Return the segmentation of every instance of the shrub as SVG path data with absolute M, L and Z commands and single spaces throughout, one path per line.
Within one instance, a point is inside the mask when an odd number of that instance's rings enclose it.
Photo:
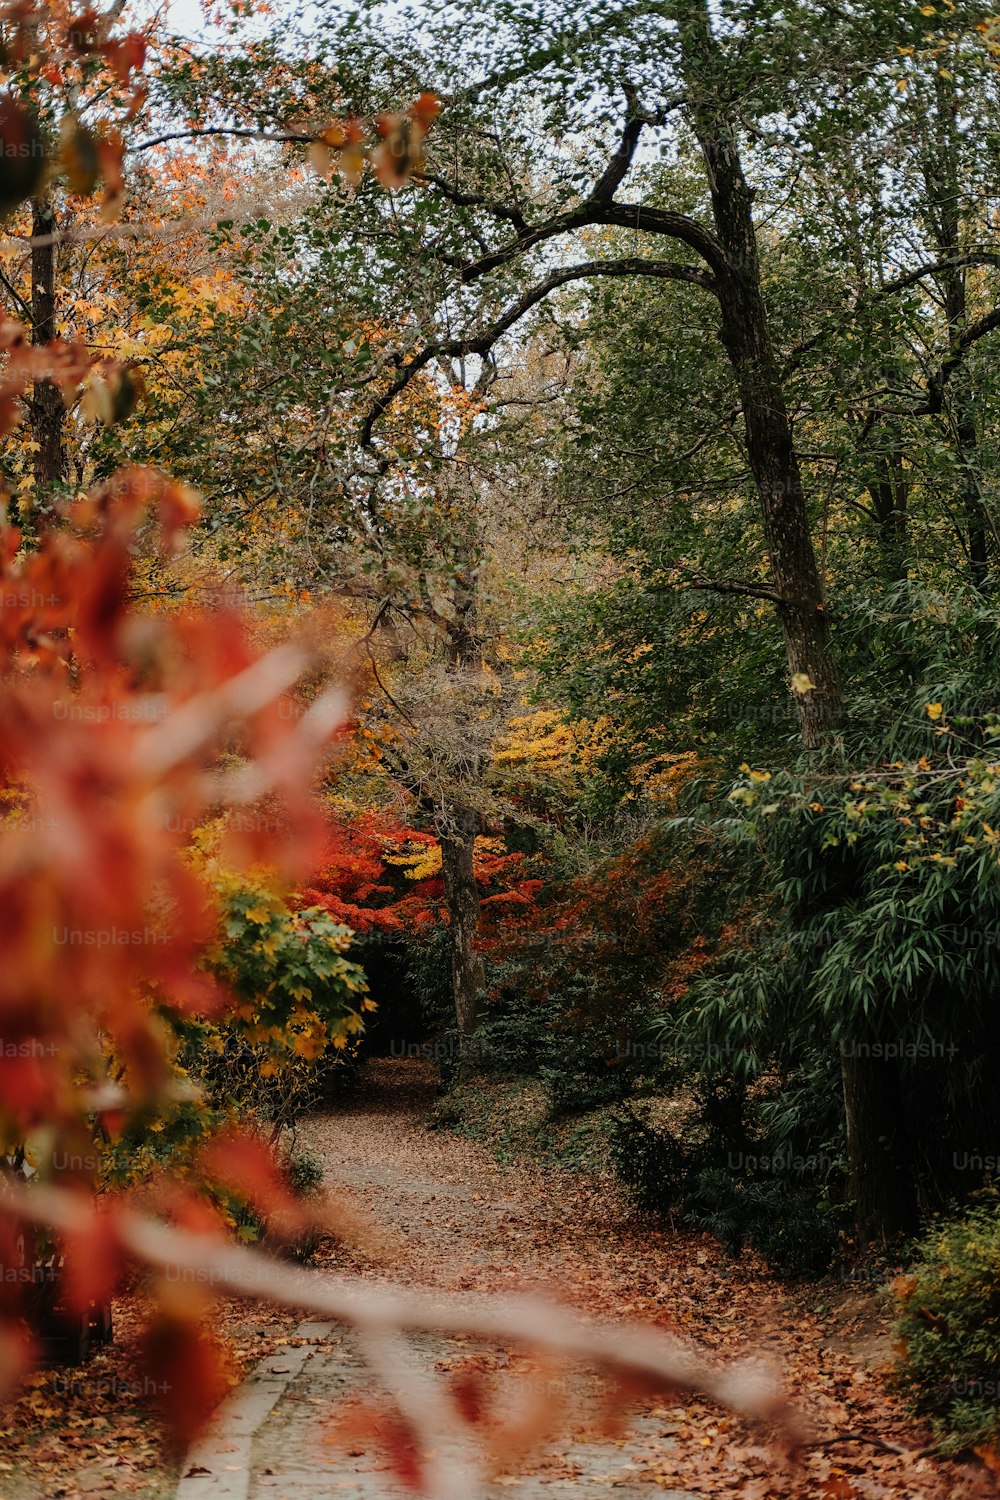
M 909 1275 L 897 1279 L 895 1289 L 900 1311 L 896 1329 L 902 1350 L 895 1378 L 915 1412 L 927 1417 L 945 1452 L 953 1454 L 967 1448 L 1000 1449 L 1000 1204 L 990 1204 L 951 1221 L 938 1224 L 923 1240 Z
M 633 1107 L 614 1118 L 610 1143 L 611 1159 L 616 1174 L 640 1209 L 656 1214 L 676 1212 L 689 1224 L 712 1233 L 734 1255 L 746 1246 L 758 1252 L 778 1273 L 791 1277 L 821 1273 L 829 1268 L 837 1243 L 836 1219 L 819 1183 L 793 1171 L 775 1177 L 768 1168 L 779 1154 L 748 1138 L 741 1116 L 739 1090 L 713 1090 L 701 1094 L 692 1117 L 680 1132 L 652 1125 L 647 1116 Z M 739 1170 L 734 1169 L 735 1142 L 742 1142 Z
M 288 1152 L 284 1167 L 285 1175 L 291 1190 L 296 1197 L 303 1198 L 315 1195 L 322 1186 L 325 1176 L 325 1170 L 322 1158 L 313 1150 L 300 1146 L 296 1146 Z

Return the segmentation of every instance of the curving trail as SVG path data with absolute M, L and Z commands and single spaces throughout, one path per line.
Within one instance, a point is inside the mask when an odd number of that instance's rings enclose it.
M 769 1454 L 762 1437 L 700 1401 L 638 1405 L 626 1430 L 608 1441 L 598 1430 L 597 1376 L 542 1368 L 521 1351 L 502 1351 L 458 1339 L 424 1336 L 409 1339 L 402 1357 L 417 1371 L 433 1371 L 461 1385 L 472 1374 L 505 1401 L 526 1387 L 551 1402 L 572 1400 L 574 1413 L 561 1439 L 520 1467 L 499 1461 L 491 1494 L 513 1492 L 528 1500 L 559 1496 L 726 1497 L 773 1500 L 796 1494 L 830 1500 L 977 1497 L 996 1493 L 981 1467 L 942 1465 L 919 1455 L 927 1435 L 904 1417 L 883 1387 L 876 1368 L 888 1355 L 888 1341 L 871 1318 L 872 1297 L 845 1296 L 832 1323 L 809 1310 L 810 1291 L 794 1295 L 773 1282 L 753 1259 L 730 1260 L 709 1237 L 657 1229 L 636 1221 L 610 1184 L 528 1165 L 502 1166 L 478 1144 L 426 1128 L 434 1084 L 429 1064 L 406 1060 L 370 1062 L 363 1092 L 339 1111 L 310 1120 L 301 1134 L 327 1163 L 328 1178 L 353 1224 L 352 1244 L 322 1251 L 317 1262 L 378 1279 L 434 1288 L 450 1303 L 468 1293 L 540 1290 L 595 1316 L 643 1318 L 697 1340 L 722 1360 L 759 1355 L 776 1362 L 819 1439 L 862 1435 L 867 1439 L 811 1448 L 797 1482 Z M 358 1421 L 372 1390 L 370 1377 L 347 1333 L 325 1325 L 303 1325 L 282 1351 L 264 1360 L 185 1467 L 178 1500 L 312 1500 L 335 1495 L 354 1500 L 409 1494 L 392 1472 L 383 1446 Z M 865 1312 L 868 1336 L 859 1338 L 852 1324 Z

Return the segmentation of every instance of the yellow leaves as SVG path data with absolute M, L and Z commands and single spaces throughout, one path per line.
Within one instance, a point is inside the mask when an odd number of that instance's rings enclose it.
M 928 717 L 931 721 L 936 722 L 941 719 L 943 712 L 943 705 L 939 702 L 925 704 L 925 711 Z
M 402 868 L 405 878 L 412 881 L 420 881 L 439 874 L 441 870 L 441 850 L 437 843 L 422 844 L 396 847 L 395 852 L 383 851 L 383 857 L 386 863 Z
M 270 923 L 273 915 L 272 909 L 262 904 L 260 904 L 248 909 L 244 914 L 247 921 L 260 925 L 264 925 Z
M 910 868 L 910 867 L 907 861 L 901 859 L 895 863 L 894 868 L 900 872 L 907 872 Z
M 324 1052 L 326 1045 L 326 1040 L 324 1036 L 315 1034 L 310 1031 L 301 1031 L 295 1034 L 292 1043 L 292 1051 L 298 1056 L 310 1061 L 316 1060 Z
M 569 725 L 557 711 L 541 710 L 532 714 L 511 719 L 506 745 L 496 753 L 497 764 L 522 765 L 543 762 L 558 762 L 568 757 L 578 747 L 578 738 L 573 726 Z

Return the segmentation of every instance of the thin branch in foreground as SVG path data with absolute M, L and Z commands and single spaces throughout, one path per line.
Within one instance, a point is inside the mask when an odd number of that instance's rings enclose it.
M 189 1277 L 214 1288 L 314 1313 L 352 1327 L 365 1339 L 394 1338 L 401 1333 L 428 1332 L 479 1337 L 593 1365 L 649 1388 L 703 1395 L 750 1421 L 775 1426 L 786 1453 L 793 1454 L 810 1440 L 772 1372 L 746 1361 L 725 1367 L 713 1366 L 694 1346 L 647 1324 L 599 1324 L 535 1296 L 472 1296 L 444 1304 L 434 1292 L 307 1271 L 209 1236 L 172 1227 L 125 1207 L 113 1211 L 110 1226 L 121 1251 L 158 1272 Z M 6 1201 L 17 1214 L 62 1233 L 77 1231 L 89 1212 L 77 1193 L 42 1185 L 13 1190 Z

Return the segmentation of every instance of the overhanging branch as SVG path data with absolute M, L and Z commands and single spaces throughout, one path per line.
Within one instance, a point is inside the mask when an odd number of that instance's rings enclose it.
M 535 306 L 554 290 L 570 282 L 596 276 L 641 276 L 692 284 L 711 291 L 715 290 L 714 278 L 703 268 L 676 262 L 649 260 L 638 256 L 610 260 L 585 262 L 553 271 L 507 308 L 503 314 L 477 334 L 427 345 L 405 363 L 388 388 L 373 404 L 362 426 L 361 441 L 363 447 L 371 446 L 375 423 L 422 369 L 438 358 L 461 357 L 472 355 L 485 356 L 500 338 Z
M 315 141 L 316 137 L 307 133 L 297 132 L 274 133 L 252 128 L 222 126 L 193 128 L 169 132 L 126 147 L 126 154 L 137 153 L 168 142 L 210 137 L 233 137 L 285 144 L 309 144 Z
M 711 579 L 702 577 L 691 577 L 648 587 L 646 592 L 654 594 L 678 591 L 708 591 L 722 594 L 743 596 L 761 599 L 777 605 L 785 603 L 784 597 L 767 584 L 744 580 Z

